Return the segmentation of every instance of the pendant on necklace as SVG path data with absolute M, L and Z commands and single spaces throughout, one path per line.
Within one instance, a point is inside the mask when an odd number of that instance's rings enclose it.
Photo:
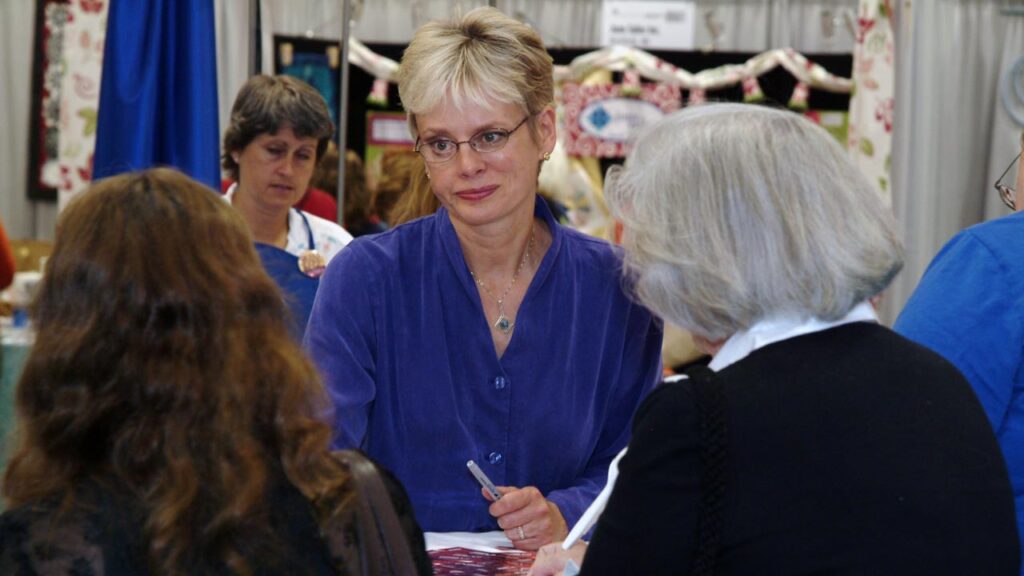
M 300 271 L 305 275 L 311 278 L 319 278 L 325 270 L 326 266 L 326 261 L 322 255 L 315 250 L 306 250 L 298 257 L 298 266 Z
M 502 312 L 498 318 L 493 325 L 496 328 L 500 331 L 505 335 L 508 336 L 514 327 L 514 323 L 507 318 Z

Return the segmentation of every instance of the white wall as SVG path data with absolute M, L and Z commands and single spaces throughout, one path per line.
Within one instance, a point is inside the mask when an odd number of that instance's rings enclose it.
M 29 150 L 29 127 L 31 96 L 31 73 L 35 2 L 31 0 L 3 0 L 0 4 L 0 128 L 4 132 L 0 137 L 0 220 L 11 238 L 52 238 L 56 210 L 54 204 L 30 202 L 27 198 L 27 174 Z

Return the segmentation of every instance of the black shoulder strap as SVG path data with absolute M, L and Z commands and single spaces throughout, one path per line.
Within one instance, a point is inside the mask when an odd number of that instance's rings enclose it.
M 376 466 L 363 454 L 353 449 L 333 453 L 347 468 L 352 477 L 356 493 L 353 502 L 355 509 L 355 527 L 358 537 L 358 559 L 350 559 L 350 573 L 370 576 L 409 575 L 418 573 L 412 554 L 408 538 L 396 513 L 393 502 Z
M 700 458 L 701 466 L 701 493 L 698 516 L 697 541 L 691 574 L 695 576 L 711 576 L 714 572 L 722 536 L 724 501 L 726 491 L 727 429 L 724 392 L 713 371 L 704 366 L 698 366 L 686 371 L 693 383 L 701 446 Z

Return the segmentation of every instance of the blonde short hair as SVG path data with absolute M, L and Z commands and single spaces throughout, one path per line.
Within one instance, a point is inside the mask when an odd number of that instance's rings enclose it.
M 480 104 L 488 100 L 519 105 L 531 117 L 540 112 L 553 101 L 553 64 L 539 34 L 529 26 L 512 18 L 493 8 L 481 7 L 447 21 L 436 21 L 425 24 L 418 29 L 402 58 L 398 76 L 399 95 L 408 116 L 410 131 L 414 139 L 419 137 L 414 115 L 431 111 L 449 95 L 457 108 L 467 100 Z M 529 128 L 536 137 L 532 120 Z

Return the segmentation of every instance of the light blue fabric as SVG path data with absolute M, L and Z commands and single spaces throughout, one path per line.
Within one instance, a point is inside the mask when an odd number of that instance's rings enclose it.
M 16 386 L 30 351 L 30 343 L 4 343 L 0 351 L 0 447 L 0 473 L 2 473 L 5 466 L 6 458 L 10 456 L 8 447 L 13 446 L 12 439 L 9 435 L 15 430 L 15 396 Z
M 214 190 L 220 190 L 218 110 L 213 0 L 111 0 L 107 19 L 94 165 L 94 179 L 156 166 L 173 166 Z
M 893 327 L 897 332 L 934 350 L 952 362 L 971 383 L 995 431 L 1006 461 L 1014 491 L 1019 536 L 1024 526 L 1024 376 L 1021 369 L 1024 358 L 1024 212 L 1014 214 L 974 226 L 956 235 L 936 256 Z
M 623 291 L 619 257 L 608 243 L 557 225 L 543 202 L 536 202 L 535 212 L 551 230 L 554 238 L 533 279 L 517 315 L 515 332 L 503 357 L 497 358 L 478 294 L 447 212 L 442 207 L 437 213 L 374 236 L 357 238 L 330 263 L 321 283 L 307 329 L 305 345 L 320 368 L 335 405 L 339 447 L 359 446 L 398 476 L 408 490 L 421 526 L 428 531 L 473 531 L 498 529 L 478 486 L 465 464 L 473 458 L 497 485 L 536 486 L 561 509 L 570 527 L 603 487 L 610 461 L 627 444 L 632 416 L 640 401 L 660 378 L 661 329 L 645 309 L 629 300 Z

